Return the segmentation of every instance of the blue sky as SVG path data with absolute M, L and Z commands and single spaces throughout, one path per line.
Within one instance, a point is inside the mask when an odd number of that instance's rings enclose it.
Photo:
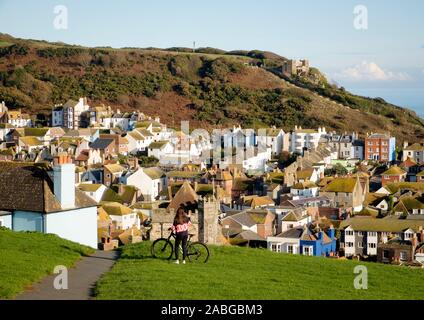
M 192 46 L 194 40 L 198 46 L 210 46 L 227 50 L 242 49 L 259 49 L 272 51 L 290 58 L 307 58 L 331 79 L 355 92 L 366 95 L 383 97 L 392 102 L 415 109 L 424 116 L 424 0 L 363 0 L 359 1 L 343 0 L 299 0 L 295 1 L 271 0 L 217 0 L 208 2 L 189 0 L 173 1 L 169 0 L 141 1 L 129 0 L 49 1 L 0 0 L 0 31 L 17 37 L 49 40 L 90 46 L 135 47 L 150 47 Z M 65 5 L 68 9 L 68 30 L 58 30 L 53 27 L 55 5 Z M 365 5 L 368 10 L 368 30 L 358 30 L 354 28 L 354 8 L 358 5 Z

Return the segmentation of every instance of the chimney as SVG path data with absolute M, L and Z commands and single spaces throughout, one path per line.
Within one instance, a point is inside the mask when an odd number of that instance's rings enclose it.
M 55 158 L 53 170 L 54 193 L 56 197 L 59 201 L 62 209 L 69 209 L 75 207 L 75 165 L 71 161 L 71 156 L 67 155 L 60 155 Z
M 172 187 L 170 186 L 168 186 L 168 197 L 170 201 L 173 199 L 172 192 Z
M 407 148 L 409 144 L 408 141 L 404 141 L 403 146 L 403 148 Z

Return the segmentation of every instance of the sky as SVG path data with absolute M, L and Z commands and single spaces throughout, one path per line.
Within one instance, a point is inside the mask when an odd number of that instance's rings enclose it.
M 290 0 L 216 0 L 207 2 L 196 0 L 157 0 L 153 1 L 135 0 L 92 0 L 88 1 L 76 0 L 0 0 L 0 32 L 10 34 L 15 37 L 37 39 L 89 46 L 136 47 L 157 47 L 164 48 L 176 46 L 192 47 L 195 40 L 197 47 L 214 47 L 226 50 L 253 49 L 272 51 L 288 58 L 298 59 L 307 58 L 313 66 L 318 67 L 332 81 L 355 93 L 373 97 L 381 97 L 393 103 L 414 109 L 424 117 L 424 0 Z M 56 28 L 54 23 L 63 12 L 55 12 L 55 6 L 65 6 L 67 11 L 67 28 Z

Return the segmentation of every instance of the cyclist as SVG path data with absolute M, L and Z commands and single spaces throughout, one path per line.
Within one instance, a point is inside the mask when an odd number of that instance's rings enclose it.
M 188 229 L 191 224 L 190 219 L 182 206 L 177 211 L 175 218 L 173 223 L 172 230 L 176 236 L 175 247 L 175 256 L 176 260 L 175 263 L 179 265 L 179 247 L 182 243 L 183 253 L 183 258 L 182 263 L 185 264 L 185 260 L 187 255 L 187 247 L 188 233 Z

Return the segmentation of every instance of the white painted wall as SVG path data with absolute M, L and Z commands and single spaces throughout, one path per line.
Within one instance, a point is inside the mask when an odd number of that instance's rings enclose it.
M 88 208 L 84 208 L 66 211 L 62 211 L 57 213 L 53 213 L 45 215 L 46 233 L 52 233 L 57 235 L 62 238 L 95 248 L 97 248 L 97 207 L 90 207 Z

